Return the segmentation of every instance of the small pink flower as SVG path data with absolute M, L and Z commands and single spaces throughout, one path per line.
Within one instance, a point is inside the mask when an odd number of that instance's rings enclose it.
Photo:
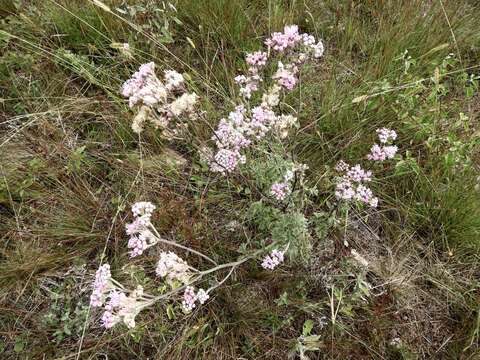
M 363 170 L 360 165 L 357 164 L 349 169 L 347 173 L 347 177 L 351 180 L 355 182 L 362 182 L 362 181 L 366 182 L 371 181 L 371 178 L 372 172 Z
M 143 236 L 132 235 L 129 240 L 127 247 L 132 250 L 129 253 L 131 258 L 141 255 L 148 248 L 148 244 L 145 237 Z
M 390 146 L 385 146 L 384 145 L 383 150 L 385 154 L 386 159 L 390 159 L 394 158 L 394 157 L 398 150 L 398 147 L 394 145 L 388 145 Z
M 110 282 L 111 277 L 110 268 L 109 264 L 105 264 L 100 266 L 96 273 L 95 279 L 93 285 L 92 284 L 93 289 L 92 293 L 90 297 L 90 302 L 91 306 L 96 307 L 102 306 L 105 300 L 106 293 L 112 288 Z
M 252 53 L 247 54 L 246 59 L 247 64 L 252 66 L 259 67 L 265 66 L 267 61 L 267 52 L 257 51 Z
M 115 324 L 119 322 L 119 317 L 114 315 L 109 311 L 105 311 L 102 316 L 101 321 L 102 325 L 107 329 L 108 329 L 112 328 Z
M 392 159 L 395 155 L 398 150 L 398 147 L 394 145 L 382 146 L 377 145 L 379 144 L 374 144 L 371 149 L 369 154 L 367 155 L 367 159 L 374 161 L 384 161 L 388 159 Z
M 234 151 L 226 149 L 220 149 L 215 155 L 213 160 L 210 165 L 212 171 L 222 173 L 222 174 L 229 173 L 234 171 L 238 164 L 245 162 L 245 157 L 241 155 L 238 151 Z
M 371 190 L 367 187 L 363 185 L 360 184 L 356 189 L 355 199 L 358 201 L 365 202 L 363 203 L 369 204 L 372 198 L 373 198 L 373 194 Z
M 275 197 L 278 201 L 283 201 L 286 197 L 290 191 L 289 186 L 288 184 L 284 182 L 279 182 L 281 183 L 274 183 L 271 187 L 270 191 L 271 195 Z
M 297 68 L 294 66 L 288 66 L 290 65 L 285 66 L 282 62 L 278 62 L 278 68 L 276 73 L 272 77 L 272 79 L 276 80 L 278 84 L 288 90 L 292 90 L 296 84 L 297 80 L 296 76 Z
M 195 294 L 194 288 L 188 285 L 185 289 L 183 297 L 182 305 L 185 312 L 189 312 L 193 310 L 196 306 L 195 303 L 197 299 L 197 297 Z
M 271 253 L 264 258 L 261 265 L 264 269 L 272 270 L 284 261 L 284 251 L 280 251 L 277 249 L 275 249 L 271 251 Z
M 386 156 L 383 150 L 383 147 L 379 146 L 378 144 L 374 144 L 371 149 L 370 152 L 367 156 L 368 159 L 374 161 L 384 161 L 386 158 Z

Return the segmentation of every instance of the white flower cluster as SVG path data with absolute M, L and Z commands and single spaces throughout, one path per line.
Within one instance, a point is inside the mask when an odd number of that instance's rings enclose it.
M 197 300 L 200 304 L 204 304 L 209 298 L 208 292 L 203 289 L 200 289 L 195 295 L 195 289 L 191 286 L 187 286 L 184 292 L 182 303 L 183 308 L 186 313 L 190 312 L 191 311 L 196 307 L 196 304 Z
M 172 282 L 179 281 L 185 284 L 188 284 L 191 276 L 190 269 L 187 263 L 182 259 L 172 252 L 161 252 L 159 261 L 158 261 L 156 269 L 156 274 L 160 277 L 166 277 L 167 281 Z
M 151 202 L 137 202 L 132 207 L 132 212 L 135 217 L 134 221 L 126 225 L 126 232 L 130 237 L 128 243 L 128 247 L 130 249 L 130 256 L 135 257 L 141 255 L 148 247 L 153 246 L 156 242 L 156 238 L 149 228 L 151 225 L 151 216 L 156 207 Z
M 102 315 L 101 320 L 103 326 L 108 329 L 120 322 L 122 322 L 129 328 L 135 327 L 135 318 L 141 310 L 147 306 L 147 301 L 142 298 L 143 292 L 143 288 L 139 286 L 127 296 L 123 291 L 114 290 L 109 295 L 109 300 L 104 307 L 105 311 Z
M 104 264 L 97 269 L 90 300 L 91 307 L 99 307 L 104 306 L 104 312 L 102 316 L 101 321 L 104 327 L 109 328 L 122 321 L 130 328 L 135 326 L 135 317 L 146 305 L 146 300 L 142 297 L 143 293 L 143 288 L 139 286 L 127 296 L 124 291 L 111 276 L 109 264 Z
M 133 215 L 138 217 L 145 216 L 149 218 L 150 218 L 156 208 L 156 206 L 150 202 L 137 202 L 132 205 L 132 211 Z
M 370 154 L 367 155 L 367 159 L 375 161 L 383 161 L 394 158 L 394 157 L 398 150 L 398 147 L 394 145 L 387 145 L 396 139 L 397 135 L 395 131 L 390 129 L 385 128 L 381 128 L 376 130 L 377 134 L 378 134 L 379 140 L 382 145 L 374 144 L 371 149 Z
M 194 113 L 194 105 L 196 104 L 198 97 L 195 93 L 188 93 L 184 92 L 184 76 L 173 70 L 166 70 L 164 73 L 164 81 L 160 80 L 155 73 L 155 64 L 151 62 L 146 64 L 141 65 L 138 71 L 134 73 L 132 77 L 123 84 L 122 89 L 122 95 L 129 98 L 129 104 L 131 108 L 137 105 L 143 105 L 132 123 L 133 132 L 140 133 L 143 129 L 145 121 L 148 119 L 158 128 L 166 128 L 170 123 L 173 118 L 177 118 L 182 115 L 192 116 Z

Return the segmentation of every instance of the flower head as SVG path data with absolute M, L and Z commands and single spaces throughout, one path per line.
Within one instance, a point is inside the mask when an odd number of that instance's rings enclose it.
M 385 144 L 396 139 L 397 137 L 397 135 L 395 131 L 387 128 L 380 128 L 382 129 L 377 129 L 376 131 L 378 135 L 379 139 L 382 144 Z
M 365 171 L 364 169 L 360 168 L 362 167 L 358 164 L 349 169 L 347 172 L 347 177 L 351 180 L 355 182 L 366 182 L 371 181 L 372 172 L 370 171 Z
M 105 311 L 102 316 L 101 321 L 103 326 L 108 329 L 120 322 L 123 322 L 127 327 L 131 328 L 135 327 L 135 318 L 142 309 L 148 306 L 148 301 L 143 300 L 143 288 L 140 286 L 136 286 L 138 287 L 127 296 L 126 293 L 115 290 L 108 295 L 110 299 L 105 307 Z
M 169 104 L 169 114 L 175 116 L 179 116 L 185 113 L 192 113 L 194 110 L 194 105 L 196 104 L 198 97 L 195 93 L 184 93 Z
M 184 78 L 181 74 L 174 70 L 167 70 L 164 72 L 165 76 L 164 77 L 166 85 L 164 86 L 169 90 L 171 90 L 179 88 L 183 83 L 184 82 Z
M 194 309 L 196 305 L 195 303 L 197 299 L 197 297 L 195 293 L 194 288 L 188 285 L 185 289 L 182 303 L 184 311 L 188 313 L 189 312 L 193 310 L 193 307 Z
M 238 152 L 239 151 L 234 151 L 226 149 L 220 149 L 215 155 L 213 159 L 210 164 L 211 171 L 222 173 L 223 174 L 233 172 L 237 166 L 237 165 L 245 162 L 245 157 Z
M 369 154 L 367 155 L 367 159 L 374 161 L 384 161 L 388 159 L 392 159 L 395 155 L 398 150 L 398 147 L 394 145 L 381 146 L 377 144 L 374 144 L 371 149 Z
M 290 65 L 285 65 L 279 61 L 278 64 L 278 68 L 276 72 L 272 77 L 272 79 L 277 80 L 278 85 L 283 87 L 288 90 L 292 90 L 296 84 L 297 81 L 296 74 L 298 70 L 296 66 Z
M 266 40 L 265 43 L 267 46 L 272 48 L 277 51 L 282 52 L 288 48 L 292 48 L 299 42 L 303 39 L 303 36 L 299 34 L 299 30 L 297 25 L 284 26 L 284 32 L 275 32 L 271 34 L 271 37 Z
M 120 317 L 116 315 L 114 315 L 109 311 L 105 311 L 102 316 L 101 318 L 101 322 L 103 326 L 107 329 L 110 329 L 120 321 Z
M 335 195 L 338 199 L 345 200 L 349 200 L 355 197 L 355 190 L 353 185 L 350 180 L 344 178 L 339 182 L 337 183 L 336 188 Z
M 284 251 L 280 251 L 277 249 L 275 249 L 271 251 L 271 253 L 264 258 L 261 265 L 264 269 L 272 270 L 284 261 Z
M 338 172 L 345 172 L 351 167 L 345 161 L 341 160 L 336 164 L 335 169 Z
M 278 201 L 283 201 L 286 197 L 290 191 L 288 183 L 281 182 L 279 183 L 274 183 L 271 187 L 270 191 L 271 195 L 275 197 Z
M 129 98 L 129 104 L 131 108 L 138 103 L 142 103 L 146 105 L 153 105 L 165 101 L 167 94 L 167 90 L 159 79 L 155 76 L 155 64 L 152 62 L 141 65 L 138 71 L 134 73 L 132 77 L 123 84 L 122 89 L 122 95 Z
M 258 68 L 259 67 L 265 66 L 267 61 L 267 57 L 268 57 L 266 52 L 258 51 L 255 52 L 247 54 L 246 59 L 247 64 L 254 67 Z
M 135 235 L 131 236 L 128 242 L 128 246 L 131 250 L 129 254 L 130 254 L 130 257 L 135 257 L 141 255 L 148 248 L 148 244 L 145 237 L 141 236 L 140 236 Z
M 146 215 L 144 216 L 150 217 L 155 209 L 157 207 L 150 202 L 137 202 L 132 205 L 132 212 L 134 216 L 140 217 Z
M 191 274 L 190 273 L 188 264 L 182 259 L 172 252 L 162 252 L 156 268 L 156 274 L 161 277 L 166 277 L 168 281 L 173 281 L 177 280 L 181 282 L 186 284 L 189 282 Z
M 96 307 L 102 306 L 106 298 L 106 294 L 112 287 L 110 280 L 111 279 L 110 266 L 109 264 L 105 264 L 100 266 L 96 272 L 95 279 L 92 286 L 94 288 L 90 297 L 90 302 L 91 306 Z
M 199 290 L 196 295 L 197 298 L 200 303 L 200 304 L 204 304 L 210 297 L 207 292 L 203 289 L 199 289 Z

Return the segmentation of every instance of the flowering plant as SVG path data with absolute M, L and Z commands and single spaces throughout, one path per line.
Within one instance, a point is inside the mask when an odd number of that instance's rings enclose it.
M 155 296 L 145 293 L 143 287 L 139 285 L 130 290 L 112 277 L 109 264 L 102 264 L 96 272 L 89 304 L 93 307 L 103 307 L 104 312 L 101 317 L 102 325 L 106 328 L 110 328 L 117 324 L 122 322 L 129 328 L 135 327 L 135 317 L 144 309 L 162 300 L 171 300 L 180 297 L 183 310 L 187 313 L 191 311 L 199 304 L 204 304 L 210 297 L 210 293 L 225 282 L 232 274 L 235 269 L 245 262 L 256 257 L 267 250 L 262 249 L 246 256 L 236 261 L 219 265 L 211 258 L 195 250 L 162 238 L 158 233 L 151 221 L 151 216 L 155 208 L 153 204 L 146 202 L 137 202 L 132 207 L 134 221 L 126 226 L 126 233 L 131 236 L 127 246 L 131 247 L 130 256 L 135 257 L 140 255 L 146 250 L 156 244 L 161 243 L 182 249 L 197 255 L 213 264 L 211 268 L 202 271 L 193 267 L 173 252 L 161 251 L 155 272 L 159 278 L 164 279 L 171 288 L 170 292 Z M 263 259 L 262 266 L 266 269 L 273 269 L 283 261 L 283 251 L 275 249 Z M 225 269 L 229 269 L 227 275 L 220 281 L 206 289 L 202 288 L 195 290 L 195 285 L 205 282 L 205 277 Z M 145 238 L 145 241 L 137 241 L 141 238 Z
M 242 98 L 227 118 L 221 119 L 212 137 L 217 149 L 209 160 L 211 170 L 225 175 L 232 172 L 241 164 L 246 162 L 245 151 L 270 134 L 283 138 L 288 137 L 288 130 L 297 124 L 297 118 L 289 114 L 276 114 L 275 110 L 279 107 L 283 93 L 293 90 L 298 81 L 299 67 L 309 60 L 320 58 L 323 54 L 324 48 L 322 41 L 316 42 L 312 35 L 299 33 L 298 25 L 284 27 L 284 32 L 275 32 L 264 42 L 267 46 L 267 52 L 257 51 L 246 55 L 247 74 L 235 77 L 235 81 L 239 86 L 239 92 Z M 276 70 L 270 81 L 266 81 L 264 71 L 270 58 L 276 55 L 280 56 L 283 61 L 278 61 Z M 261 89 L 261 83 L 272 83 L 264 92 L 259 103 L 255 105 L 250 103 L 253 94 Z M 281 187 L 276 186 L 277 192 L 282 192 Z
M 257 258 L 262 268 L 272 270 L 284 262 L 286 255 L 293 259 L 306 258 L 311 248 L 307 219 L 302 211 L 305 193 L 315 194 L 315 188 L 308 189 L 303 182 L 308 166 L 283 155 L 282 141 L 287 138 L 291 128 L 297 125 L 296 116 L 279 112 L 282 108 L 282 98 L 298 84 L 301 66 L 307 62 L 322 57 L 324 50 L 323 43 L 309 34 L 300 33 L 296 25 L 284 27 L 283 32 L 275 32 L 265 41 L 266 51 L 256 51 L 246 55 L 247 72 L 234 78 L 240 94 L 234 109 L 227 117 L 220 120 L 211 137 L 216 149 L 203 148 L 201 156 L 207 161 L 210 170 L 222 179 L 243 171 L 257 175 L 254 185 L 262 197 L 248 210 L 262 215 L 258 219 L 268 219 L 264 228 L 270 232 L 270 239 L 261 242 L 257 248 L 246 252 L 237 260 L 221 264 L 201 252 L 162 237 L 153 224 L 152 216 L 156 208 L 151 202 L 137 202 L 132 207 L 133 221 L 124 227 L 129 238 L 127 245 L 130 257 L 137 257 L 159 244 L 193 254 L 212 266 L 206 267 L 203 263 L 198 270 L 173 251 L 160 250 L 154 274 L 171 289 L 158 295 L 148 294 L 139 284 L 131 290 L 113 278 L 108 264 L 101 265 L 96 274 L 90 304 L 94 307 L 103 307 L 102 324 L 108 329 L 121 322 L 130 327 L 135 327 L 135 317 L 144 309 L 160 301 L 179 301 L 184 312 L 189 312 L 208 301 L 213 291 L 224 283 L 241 264 Z M 133 132 L 141 133 L 147 120 L 170 136 L 179 135 L 187 126 L 181 116 L 196 119 L 195 107 L 198 95 L 186 91 L 183 75 L 173 70 L 166 70 L 162 81 L 155 75 L 155 64 L 144 64 L 122 87 L 122 94 L 128 98 L 130 108 L 139 107 L 139 111 L 132 123 Z M 372 180 L 372 172 L 364 170 L 360 165 L 351 166 L 341 160 L 336 167 L 339 175 L 334 194 L 339 201 L 356 201 L 376 207 L 379 201 L 365 184 Z M 383 161 L 393 158 L 398 148 L 390 143 L 396 138 L 395 130 L 377 129 L 380 145 L 374 144 L 367 158 L 374 161 Z M 269 61 L 276 57 L 277 62 L 272 76 L 268 80 L 266 69 L 269 65 Z M 226 272 L 219 281 L 214 275 Z M 264 93 L 257 97 L 253 96 L 263 88 Z

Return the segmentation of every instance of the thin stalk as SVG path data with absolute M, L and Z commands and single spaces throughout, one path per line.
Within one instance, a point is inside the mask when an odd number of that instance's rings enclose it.
M 150 225 L 150 228 L 154 231 L 156 240 L 156 242 L 160 242 L 173 246 L 183 249 L 187 251 L 195 254 L 203 258 L 216 265 L 218 264 L 214 261 L 214 260 L 200 252 L 197 251 L 186 246 L 184 246 L 175 242 L 164 239 L 163 239 L 153 225 Z

